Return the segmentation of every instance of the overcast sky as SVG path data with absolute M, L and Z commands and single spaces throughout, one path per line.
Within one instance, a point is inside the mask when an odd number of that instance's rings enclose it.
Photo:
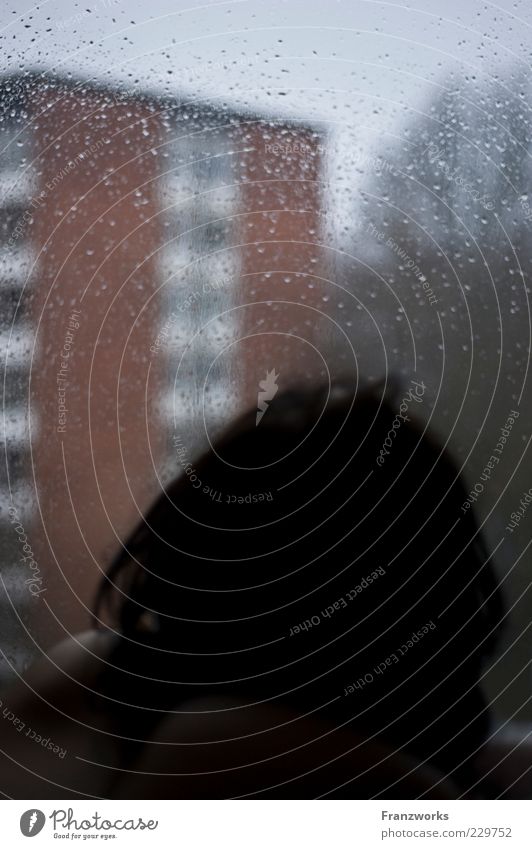
M 405 3 L 368 0 L 231 0 L 227 2 L 203 3 L 192 0 L 46 0 L 36 7 L 26 0 L 2 1 L 0 58 L 4 72 L 40 68 L 50 73 L 119 84 L 136 89 L 220 101 L 236 108 L 240 105 L 271 114 L 326 122 L 332 132 L 329 144 L 330 175 L 349 172 L 350 185 L 355 178 L 350 157 L 362 157 L 395 141 L 402 125 L 415 122 L 418 113 L 426 112 L 443 87 L 459 92 L 465 78 L 486 84 L 505 76 L 510 65 L 530 70 L 532 0 L 503 0 L 497 4 L 475 0 L 413 0 Z M 340 220 L 345 213 L 342 200 L 332 203 Z
M 234 0 L 230 2 L 200 3 L 189 0 L 46 0 L 37 6 L 26 0 L 1 1 L 2 64 L 4 72 L 37 66 L 55 72 L 137 84 L 141 88 L 214 97 L 250 104 L 276 112 L 280 111 L 338 122 L 358 121 L 361 114 L 370 124 L 419 107 L 450 72 L 480 76 L 494 74 L 510 63 L 530 63 L 532 8 L 531 0 L 503 0 L 497 4 L 467 0 L 418 0 L 406 3 L 374 2 L 370 0 Z

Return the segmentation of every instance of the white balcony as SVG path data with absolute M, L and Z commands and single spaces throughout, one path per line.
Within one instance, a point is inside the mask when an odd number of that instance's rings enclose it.
M 195 338 L 195 345 L 198 345 L 214 354 L 222 352 L 238 338 L 238 324 L 235 318 L 230 314 L 225 313 L 214 317 L 210 320 L 206 320 L 201 329 L 197 331 Z
M 12 407 L 3 409 L 0 419 L 0 445 L 5 445 L 8 450 L 18 450 L 28 448 L 30 444 L 30 435 L 33 442 L 37 435 L 37 426 L 35 414 L 31 414 L 31 432 L 30 429 L 30 420 L 27 409 L 20 407 Z
M 174 210 L 177 218 L 190 211 L 191 205 L 196 210 L 200 209 L 202 218 L 210 219 L 231 217 L 238 210 L 239 196 L 239 185 L 222 185 L 208 181 L 198 181 L 189 168 L 183 168 L 165 175 L 161 180 L 160 195 L 163 207 L 170 207 L 170 211 Z
M 5 248 L 0 251 L 0 289 L 10 286 L 17 288 L 21 288 L 26 284 L 29 275 L 32 270 L 35 257 L 35 251 L 28 245 L 21 246 L 10 248 Z
M 210 292 L 211 296 L 217 289 L 218 282 L 223 279 L 236 276 L 238 264 L 236 251 L 220 243 L 214 247 L 201 249 L 192 247 L 192 236 L 190 235 L 173 240 L 158 252 L 158 264 L 164 281 L 177 286 L 190 282 L 192 274 L 202 282 L 197 283 L 199 287 L 203 287 L 203 282 L 212 286 Z
M 27 328 L 16 328 L 0 331 L 0 365 L 2 369 L 21 368 L 30 365 L 33 352 L 34 340 L 34 334 Z
M 31 213 L 30 203 L 37 190 L 37 180 L 35 174 L 28 167 L 24 170 L 11 168 L 0 168 L 0 207 L 4 207 L 14 205 L 21 206 L 21 212 L 27 209 Z
M 2 533 L 6 535 L 6 526 L 11 526 L 12 523 L 8 511 L 13 507 L 16 513 L 12 515 L 15 523 L 20 522 L 26 529 L 34 518 L 36 518 L 37 510 L 35 492 L 31 487 L 30 483 L 12 483 L 10 490 L 3 474 L 3 483 L 0 487 L 0 520 L 2 523 Z

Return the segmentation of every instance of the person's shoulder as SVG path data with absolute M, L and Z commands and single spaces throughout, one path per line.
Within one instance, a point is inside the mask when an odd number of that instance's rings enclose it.
M 112 649 L 114 638 L 112 634 L 88 631 L 65 640 L 47 652 L 22 675 L 14 686 L 2 693 L 3 719 L 3 744 L 0 753 L 0 778 L 3 790 L 14 798 L 67 798 L 90 795 L 102 795 L 110 774 L 99 764 L 116 767 L 121 756 L 112 732 L 111 718 L 105 704 L 98 700 L 99 678 Z
M 67 638 L 59 643 L 46 653 L 34 668 L 39 670 L 42 664 L 53 664 L 57 669 L 61 669 L 65 672 L 89 674 L 109 656 L 118 639 L 118 635 L 114 631 L 90 629 Z
M 62 695 L 71 701 L 73 693 L 81 689 L 92 688 L 106 661 L 110 655 L 117 639 L 116 635 L 110 631 L 87 630 L 79 634 L 69 637 L 41 655 L 18 679 L 9 691 L 10 703 L 32 703 L 35 699 L 56 701 Z

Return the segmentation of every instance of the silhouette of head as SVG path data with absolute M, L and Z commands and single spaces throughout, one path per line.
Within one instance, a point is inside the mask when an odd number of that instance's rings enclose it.
M 138 659 L 136 670 L 146 676 L 137 704 L 173 705 L 189 692 L 237 693 L 248 702 L 278 700 L 306 711 L 318 710 L 337 725 L 345 723 L 398 745 L 460 777 L 487 730 L 487 716 L 479 685 L 483 660 L 493 646 L 502 604 L 472 514 L 459 510 L 466 496 L 459 474 L 445 451 L 416 422 L 417 408 L 429 402 L 422 381 L 408 385 L 359 389 L 356 393 L 342 384 L 305 391 L 294 389 L 276 394 L 257 424 L 256 409 L 243 416 L 207 453 L 195 460 L 181 437 L 174 439 L 178 477 L 159 498 L 117 558 L 101 588 L 100 601 L 106 600 L 125 639 L 125 651 Z

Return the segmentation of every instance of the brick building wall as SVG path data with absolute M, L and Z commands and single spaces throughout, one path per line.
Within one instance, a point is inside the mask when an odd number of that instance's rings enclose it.
M 257 405 L 258 383 L 272 367 L 279 375 L 279 386 L 298 380 L 312 380 L 323 368 L 318 352 L 326 263 L 319 245 L 322 219 L 322 139 L 308 127 L 199 106 L 125 94 L 79 84 L 45 86 L 34 80 L 24 91 L 24 131 L 30 142 L 25 170 L 32 173 L 31 193 L 20 204 L 32 210 L 24 241 L 32 251 L 31 293 L 24 308 L 31 327 L 32 352 L 27 366 L 32 428 L 26 486 L 36 495 L 29 529 L 45 586 L 31 617 L 45 645 L 88 625 L 94 590 L 119 543 L 166 481 L 179 471 L 168 451 L 172 433 L 182 427 L 194 445 L 196 424 L 205 408 L 208 427 L 218 428 L 245 407 Z

